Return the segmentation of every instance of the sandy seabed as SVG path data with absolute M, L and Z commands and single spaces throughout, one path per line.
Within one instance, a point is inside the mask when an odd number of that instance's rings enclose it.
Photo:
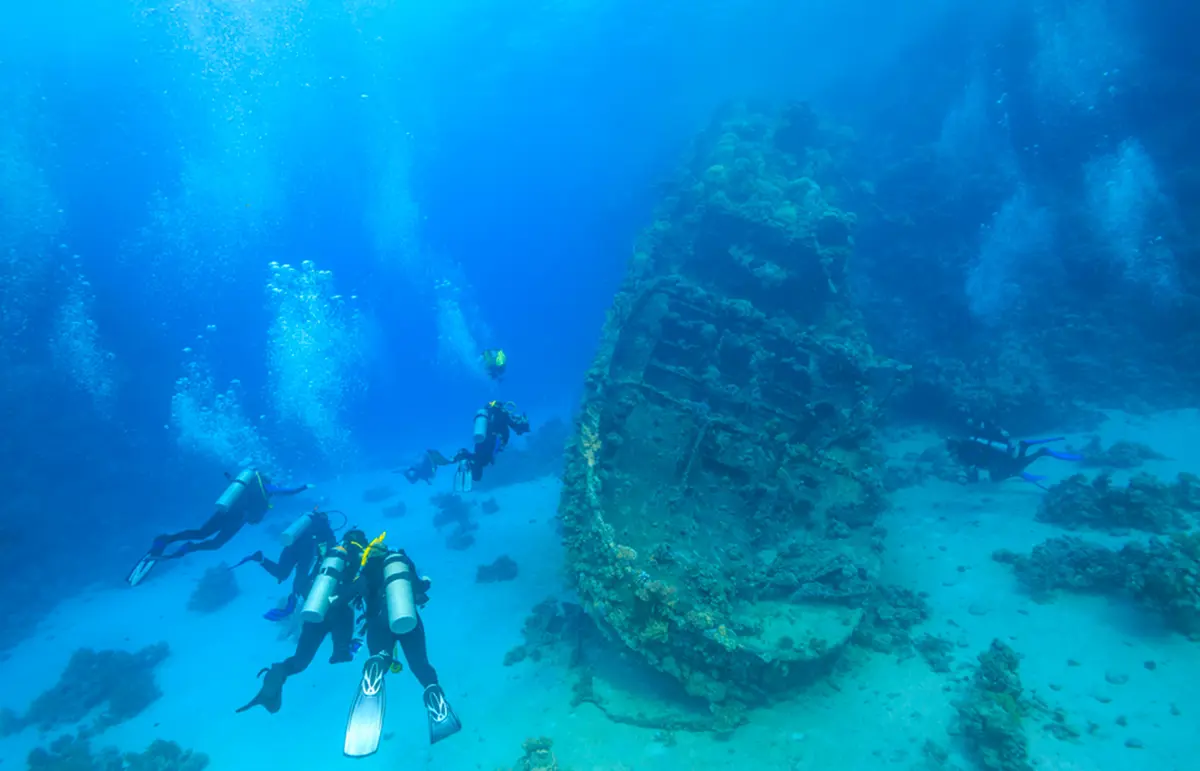
M 936 481 L 898 492 L 881 524 L 888 530 L 883 581 L 927 594 L 932 617 L 913 632 L 938 634 L 957 643 L 953 673 L 935 674 L 923 660 L 853 651 L 852 665 L 790 702 L 751 713 L 749 723 L 727 738 L 679 732 L 669 747 L 652 730 L 613 723 L 591 704 L 571 707 L 571 677 L 549 660 L 502 666 L 505 653 L 521 642 L 521 627 L 533 606 L 549 596 L 570 600 L 554 516 L 559 494 L 558 480 L 546 479 L 479 495 L 497 500 L 499 513 L 480 515 L 476 543 L 466 551 L 450 551 L 433 525 L 432 489 L 381 471 L 322 483 L 314 494 L 372 535 L 387 529 L 389 544 L 404 546 L 435 583 L 424 616 L 432 662 L 465 729 L 452 739 L 429 747 L 420 687 L 407 671 L 389 678 L 385 737 L 379 754 L 359 761 L 342 757 L 342 736 L 364 654 L 351 664 L 328 665 L 329 642 L 308 670 L 288 681 L 281 712 L 233 713 L 257 691 L 256 671 L 291 654 L 293 646 L 260 616 L 286 592 L 253 564 L 238 569 L 239 597 L 212 615 L 187 611 L 187 599 L 204 570 L 260 549 L 271 555 L 279 550 L 267 527 L 244 531 L 218 555 L 198 554 L 134 590 L 91 590 L 67 601 L 0 665 L 0 706 L 20 710 L 52 684 L 78 647 L 136 649 L 165 639 L 172 653 L 156 672 L 164 696 L 137 717 L 103 733 L 94 744 L 138 751 L 159 737 L 209 754 L 213 771 L 388 769 L 471 771 L 513 767 L 528 736 L 549 736 L 564 770 L 615 771 L 920 768 L 927 738 L 951 750 L 950 762 L 971 769 L 949 732 L 964 670 L 997 637 L 1020 653 L 1023 685 L 1086 732 L 1078 741 L 1057 740 L 1031 719 L 1027 728 L 1034 767 L 1056 771 L 1179 770 L 1199 768 L 1200 644 L 1187 641 L 1123 600 L 1065 595 L 1041 605 L 1020 592 L 1009 568 L 989 558 L 996 548 L 1023 552 L 1063 531 L 1033 518 L 1043 491 L 1021 482 L 965 487 Z M 1179 471 L 1200 471 L 1200 412 L 1182 411 L 1142 418 L 1113 413 L 1099 432 L 1104 445 L 1123 439 L 1141 441 L 1170 458 L 1140 468 L 1168 481 Z M 0 769 L 23 768 L 26 753 L 53 738 L 31 729 L 0 741 Z M 475 584 L 476 567 L 504 554 L 517 561 L 521 574 L 509 583 Z M 1036 467 L 1053 482 L 1079 469 L 1047 459 Z M 397 496 L 378 504 L 362 503 L 364 489 L 394 485 Z M 278 505 L 280 521 L 297 514 L 315 501 L 303 498 Z M 937 437 L 915 436 L 892 452 L 921 451 Z M 402 500 L 408 507 L 404 518 L 385 519 L 381 510 Z

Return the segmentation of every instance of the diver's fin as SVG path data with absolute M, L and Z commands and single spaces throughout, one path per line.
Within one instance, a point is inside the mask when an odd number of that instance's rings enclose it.
M 460 492 L 470 492 L 472 489 L 472 479 L 470 462 L 464 459 L 460 461 L 455 472 L 454 487 L 455 491 Z
M 435 683 L 426 688 L 424 694 L 424 703 L 427 714 L 430 736 L 430 744 L 434 744 L 460 731 L 462 726 L 452 709 L 446 700 L 441 686 Z
M 250 702 L 236 710 L 237 713 L 244 712 L 257 705 L 261 705 L 271 714 L 277 713 L 281 707 L 282 697 L 282 689 L 287 677 L 284 667 L 280 664 L 274 664 L 268 669 L 260 670 L 259 675 L 265 674 L 262 685 L 259 692 Z
M 453 462 L 437 450 L 427 450 L 427 455 L 435 467 L 449 465 Z
M 388 659 L 380 654 L 369 658 L 365 664 L 362 675 L 349 716 L 344 739 L 344 754 L 349 757 L 364 757 L 377 752 L 381 737 L 386 703 L 385 694 L 385 676 L 388 670 Z
M 127 581 L 130 586 L 137 586 L 148 576 L 155 566 L 160 556 L 154 549 L 150 549 L 132 569 L 127 576 Z
M 262 562 L 264 556 L 261 550 L 256 552 L 244 558 L 229 568 L 231 570 L 249 562 Z
M 1046 453 L 1048 456 L 1059 460 L 1075 462 L 1083 460 L 1083 455 L 1046 449 Z
M 1031 439 L 1021 440 L 1021 443 L 1028 446 L 1033 446 L 1046 444 L 1065 440 L 1065 437 L 1052 437 L 1050 438 Z
M 283 620 L 290 616 L 295 610 L 297 602 L 295 593 L 289 595 L 286 604 L 281 607 L 272 608 L 264 613 L 263 616 L 266 620 L 275 622 Z
M 1030 472 L 1021 472 L 1020 476 L 1023 480 L 1032 484 L 1044 490 L 1049 490 L 1041 482 L 1047 477 L 1028 473 Z

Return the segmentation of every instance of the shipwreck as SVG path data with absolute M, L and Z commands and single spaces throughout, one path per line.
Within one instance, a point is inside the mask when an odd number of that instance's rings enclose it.
M 875 430 L 881 405 L 900 376 L 897 365 L 874 355 L 850 296 L 846 269 L 853 252 L 854 215 L 837 207 L 821 183 L 833 158 L 819 147 L 820 128 L 811 112 L 800 104 L 770 116 L 732 109 L 703 136 L 653 225 L 643 232 L 605 325 L 568 453 L 560 512 L 571 575 L 582 604 L 605 633 L 736 723 L 743 708 L 794 693 L 826 673 L 861 621 L 878 571 L 880 534 L 874 523 L 885 506 Z

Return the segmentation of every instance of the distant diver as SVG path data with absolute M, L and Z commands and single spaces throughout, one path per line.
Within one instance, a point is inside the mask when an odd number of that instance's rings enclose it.
M 281 539 L 285 545 L 276 561 L 266 558 L 261 550 L 244 558 L 233 567 L 238 567 L 249 562 L 255 562 L 281 584 L 295 571 L 291 590 L 283 606 L 270 609 L 263 614 L 268 621 L 280 621 L 287 618 L 296 610 L 297 604 L 307 597 L 317 576 L 319 567 L 327 551 L 335 546 L 338 542 L 329 518 L 329 514 L 344 514 L 337 510 L 324 512 L 315 507 L 312 511 L 304 514 L 283 531 Z
M 490 378 L 496 381 L 502 380 L 506 371 L 507 357 L 504 351 L 500 349 L 489 349 L 482 352 L 481 359 L 484 368 Z
M 451 465 L 454 461 L 446 458 L 443 454 L 436 450 L 426 450 L 416 463 L 406 468 L 402 472 L 408 481 L 414 484 L 419 481 L 423 481 L 431 485 L 438 468 L 447 465 Z
M 476 412 L 473 429 L 474 452 L 462 448 L 450 462 L 457 463 L 454 487 L 456 491 L 467 492 L 471 490 L 474 482 L 480 481 L 485 467 L 495 462 L 495 456 L 506 448 L 512 433 L 522 435 L 530 431 L 529 419 L 522 413 L 517 413 L 512 402 L 501 403 L 497 401 L 492 401 Z
M 228 486 L 215 504 L 216 511 L 201 527 L 157 536 L 148 551 L 127 576 L 128 584 L 135 586 L 145 579 L 159 561 L 177 559 L 198 551 L 210 551 L 218 549 L 229 541 L 247 524 L 259 524 L 271 506 L 270 498 L 277 495 L 295 495 L 311 488 L 307 484 L 292 488 L 281 487 L 273 484 L 266 475 L 254 468 L 247 468 L 231 479 Z M 166 553 L 166 546 L 179 541 L 186 541 L 172 553 Z
M 303 671 L 311 662 L 327 634 L 333 638 L 332 664 L 352 660 L 355 624 L 355 607 L 364 608 L 367 644 L 370 655 L 363 668 L 345 733 L 344 754 L 355 758 L 373 754 L 378 748 L 382 735 L 385 706 L 385 678 L 388 672 L 398 672 L 403 668 L 395 653 L 398 645 L 422 688 L 431 745 L 461 730 L 461 723 L 447 702 L 433 667 L 429 663 L 424 629 L 418 610 L 428 602 L 429 579 L 419 578 L 413 562 L 403 550 L 391 551 L 383 542 L 386 532 L 369 542 L 364 531 L 354 527 L 343 536 L 341 543 L 328 552 L 300 616 L 305 622 L 294 655 L 258 672 L 263 681 L 257 696 L 236 711 L 240 713 L 259 705 L 275 714 L 282 706 L 282 688 L 287 679 Z
M 946 445 L 952 457 L 967 469 L 967 479 L 973 483 L 978 482 L 980 469 L 986 471 L 993 482 L 1018 477 L 1041 488 L 1046 489 L 1041 483 L 1046 477 L 1029 473 L 1026 469 L 1035 461 L 1045 456 L 1065 461 L 1082 461 L 1082 456 L 1050 449 L 1041 445 L 1062 441 L 1064 437 L 1022 440 L 1013 441 L 1009 433 L 987 422 L 971 420 L 968 424 L 968 436 L 948 439 Z M 1038 450 L 1029 452 L 1036 445 Z

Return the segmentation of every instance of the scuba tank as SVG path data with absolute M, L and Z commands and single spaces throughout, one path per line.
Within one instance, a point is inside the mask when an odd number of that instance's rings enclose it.
M 251 467 L 240 472 L 232 481 L 216 502 L 215 507 L 218 512 L 226 513 L 236 504 L 245 490 L 253 483 L 257 484 L 257 471 Z
M 291 546 L 305 534 L 315 521 L 316 512 L 306 512 L 281 533 L 281 540 L 284 546 Z
M 339 585 L 343 577 L 349 555 L 345 547 L 340 545 L 335 547 L 324 560 L 309 592 L 301 612 L 301 620 L 310 623 L 319 623 L 323 621 Z
M 489 417 L 488 409 L 485 407 L 477 411 L 474 419 L 473 440 L 476 445 L 483 443 L 487 437 Z
M 383 565 L 383 585 L 386 602 L 389 628 L 394 634 L 401 635 L 412 631 L 417 626 L 417 619 L 412 582 L 414 578 L 410 564 L 400 552 L 392 552 L 385 559 Z

